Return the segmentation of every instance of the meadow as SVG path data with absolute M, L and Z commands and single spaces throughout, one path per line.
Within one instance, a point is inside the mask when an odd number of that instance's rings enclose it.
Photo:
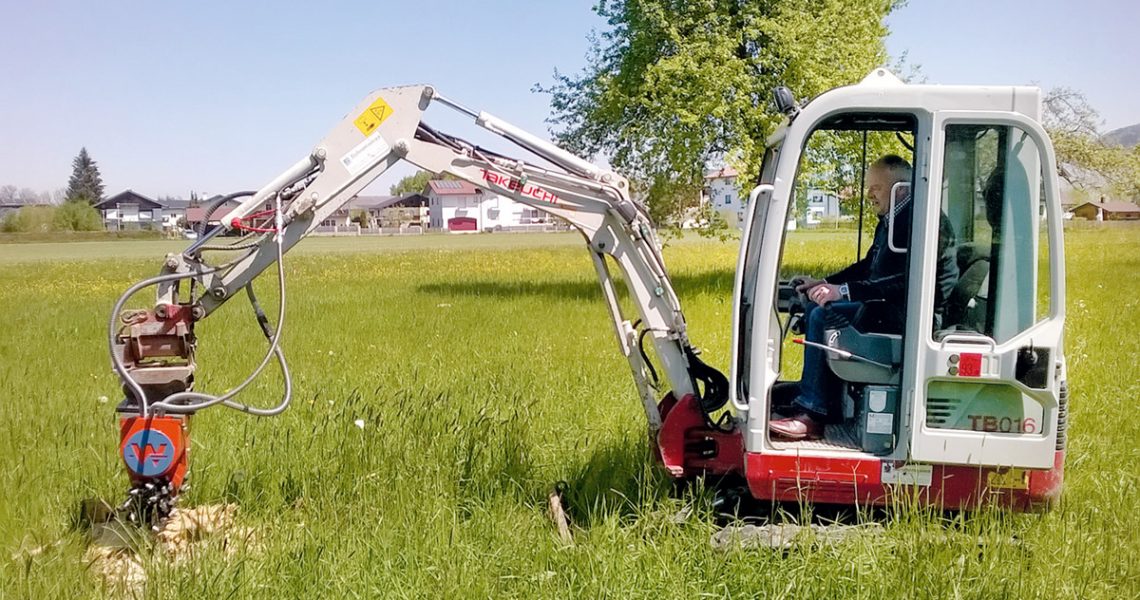
M 876 517 L 884 531 L 834 544 L 801 543 L 783 552 L 766 549 L 712 549 L 708 539 L 720 526 L 701 490 L 679 496 L 651 462 L 640 405 L 615 341 L 586 252 L 576 234 L 307 240 L 286 258 L 289 307 L 284 342 L 298 394 L 284 416 L 258 419 L 218 407 L 194 417 L 191 488 L 181 501 L 188 506 L 231 502 L 253 537 L 205 543 L 190 559 L 174 565 L 160 554 L 143 556 L 149 582 L 137 593 L 145 598 L 508 597 L 600 598 L 785 597 L 808 598 L 1123 598 L 1140 596 L 1140 388 L 1135 372 L 1140 344 L 1140 228 L 1085 229 L 1068 232 L 1068 357 L 1072 401 L 1065 493 L 1058 507 L 1044 514 L 943 514 L 905 509 Z M 127 486 L 117 451 L 117 380 L 110 371 L 104 331 L 110 305 L 129 284 L 155 272 L 164 253 L 185 246 L 178 242 L 125 241 L 0 246 L 0 598 L 91 598 L 112 593 L 84 560 L 87 537 L 74 523 L 82 498 L 119 499 Z M 727 370 L 736 244 L 685 238 L 670 242 L 665 253 L 696 342 L 708 363 Z M 240 381 L 258 362 L 265 345 L 243 299 L 229 303 L 199 327 L 199 388 L 218 392 Z M 850 235 L 797 233 L 788 242 L 803 268 L 822 273 L 849 260 Z M 559 540 L 546 513 L 547 493 L 558 480 L 567 482 L 574 543 Z M 275 403 L 281 390 L 277 377 L 265 377 L 244 399 L 264 405 Z M 267 308 L 275 305 L 271 272 L 257 282 Z M 680 523 L 673 517 L 685 506 L 694 516 Z

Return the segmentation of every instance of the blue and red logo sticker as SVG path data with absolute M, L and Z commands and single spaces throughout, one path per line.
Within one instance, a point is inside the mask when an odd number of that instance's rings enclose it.
M 122 448 L 122 455 L 127 468 L 137 475 L 145 477 L 154 477 L 166 473 L 174 463 L 175 457 L 175 446 L 168 436 L 162 432 L 155 429 L 143 428 L 131 435 Z

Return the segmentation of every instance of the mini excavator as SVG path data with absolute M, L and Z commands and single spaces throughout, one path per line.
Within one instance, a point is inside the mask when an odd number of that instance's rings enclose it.
M 1059 495 L 1063 478 L 1068 395 L 1063 351 L 1064 269 L 1060 206 L 1053 148 L 1041 124 L 1041 90 L 1029 87 L 911 85 L 879 68 L 861 81 L 798 103 L 786 88 L 775 89 L 775 104 L 785 119 L 768 140 L 759 176 L 748 198 L 733 294 L 732 350 L 729 376 L 703 362 L 692 344 L 679 297 L 670 281 L 653 223 L 624 176 L 580 158 L 489 113 L 469 109 L 426 85 L 378 89 L 361 101 L 307 154 L 260 189 L 224 196 L 206 209 L 221 222 L 180 253 L 167 255 L 159 274 L 132 285 L 114 305 L 108 329 L 109 351 L 125 395 L 118 407 L 121 456 L 131 482 L 129 506 L 144 520 L 163 519 L 184 487 L 189 465 L 188 421 L 196 412 L 218 406 L 267 417 L 286 411 L 295 390 L 280 341 L 286 314 L 284 255 L 386 170 L 402 161 L 436 174 L 444 173 L 563 220 L 581 233 L 612 319 L 619 351 L 628 361 L 657 460 L 670 478 L 733 477 L 757 500 L 882 506 L 901 494 L 944 509 L 968 509 L 991 503 L 1016 511 L 1048 506 Z M 808 300 L 784 274 L 783 251 L 798 178 L 806 169 L 808 140 L 822 132 L 890 132 L 906 142 L 914 169 L 909 185 L 913 222 L 890 251 L 907 254 L 907 294 L 897 325 L 884 331 L 875 319 L 832 319 L 826 337 L 827 366 L 842 383 L 841 411 L 819 440 L 789 441 L 771 436 L 768 426 L 795 393 L 796 382 L 781 378 L 786 342 Z M 268 342 L 259 365 L 247 379 L 223 394 L 210 394 L 195 387 L 196 328 L 224 303 L 245 294 Z M 422 116 L 433 105 L 457 111 L 533 156 L 527 161 L 502 154 L 429 127 Z M 945 307 L 934 307 L 940 220 L 950 220 L 961 275 Z M 238 401 L 238 396 L 275 360 L 285 382 L 279 404 L 262 409 Z M 270 267 L 277 271 L 280 301 L 275 322 L 264 313 L 250 283 Z M 156 302 L 145 310 L 123 310 L 131 296 L 153 286 Z M 637 314 L 623 312 L 611 266 L 617 267 Z M 671 390 L 658 399 L 657 383 Z

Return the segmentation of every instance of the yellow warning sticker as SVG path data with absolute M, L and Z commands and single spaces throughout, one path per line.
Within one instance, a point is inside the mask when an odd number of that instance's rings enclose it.
M 353 121 L 356 126 L 366 137 L 370 135 L 389 117 L 393 114 L 393 110 L 382 98 L 378 98 Z
M 1028 488 L 1028 473 L 1022 469 L 1011 468 L 1001 471 L 990 471 L 987 476 L 987 483 L 990 488 L 1019 489 L 1023 490 Z

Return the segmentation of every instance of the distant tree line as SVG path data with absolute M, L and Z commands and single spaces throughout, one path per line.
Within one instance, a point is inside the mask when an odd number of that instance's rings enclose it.
M 103 229 L 102 215 L 93 206 L 103 200 L 104 188 L 98 167 L 84 146 L 73 160 L 73 170 L 66 189 L 55 193 L 37 192 L 28 188 L 19 189 L 12 185 L 0 186 L 0 204 L 17 204 L 24 205 L 7 213 L 0 223 L 0 232 L 96 231 Z

